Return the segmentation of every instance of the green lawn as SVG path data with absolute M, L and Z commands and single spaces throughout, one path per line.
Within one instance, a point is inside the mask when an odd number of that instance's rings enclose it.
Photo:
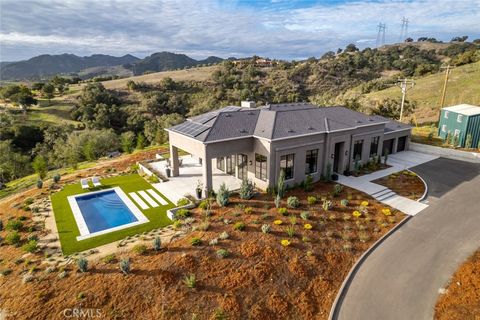
M 77 252 L 86 250 L 122 239 L 128 236 L 137 234 L 157 228 L 167 226 L 173 222 L 166 215 L 167 210 L 176 206 L 167 199 L 169 205 L 143 210 L 139 208 L 142 212 L 149 220 L 149 222 L 121 230 L 79 241 L 75 238 L 80 235 L 76 222 L 67 199 L 68 196 L 90 192 L 90 190 L 82 190 L 80 183 L 65 186 L 62 190 L 52 195 L 51 200 L 63 253 L 67 255 Z M 126 193 L 153 188 L 150 184 L 137 174 L 102 179 L 101 182 L 104 188 L 120 187 Z

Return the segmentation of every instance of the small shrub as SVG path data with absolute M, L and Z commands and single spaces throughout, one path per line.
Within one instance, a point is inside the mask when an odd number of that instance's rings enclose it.
M 79 271 L 83 273 L 87 272 L 88 268 L 88 260 L 86 258 L 82 257 L 77 260 L 77 266 Z
M 60 181 L 61 177 L 61 175 L 57 173 L 53 176 L 53 181 L 54 183 L 58 183 Z
M 334 232 L 330 230 L 327 230 L 325 233 L 326 237 L 328 238 L 332 238 L 334 234 Z
M 182 225 L 182 222 L 179 220 L 174 220 L 173 225 L 173 226 L 175 229 L 179 229 Z
M 307 242 L 311 242 L 311 239 L 309 237 L 305 236 L 302 237 L 302 242 L 309 243 Z
M 342 199 L 340 202 L 341 206 L 346 207 L 348 206 L 349 202 L 347 199 Z
M 310 217 L 310 213 L 307 211 L 303 211 L 302 213 L 301 211 L 300 217 L 304 220 L 308 220 Z
M 13 231 L 11 230 L 20 231 L 22 229 L 23 225 L 23 223 L 19 220 L 14 219 L 7 222 L 6 226 L 6 230 L 8 230 Z
M 210 239 L 209 244 L 211 246 L 213 246 L 218 244 L 218 238 L 215 238 L 211 240 Z
M 12 269 L 5 269 L 1 271 L 0 270 L 0 275 L 5 276 L 6 276 L 12 273 Z
M 83 292 L 80 292 L 77 297 L 77 299 L 79 299 L 80 300 L 85 298 L 86 296 L 87 295 Z
M 184 206 L 190 204 L 190 200 L 189 200 L 186 198 L 182 198 L 177 201 L 177 206 L 182 207 L 180 206 Z
M 175 212 L 175 216 L 179 218 L 183 218 L 190 217 L 191 215 L 191 214 L 190 210 L 183 208 L 181 209 L 180 209 Z
M 333 190 L 333 196 L 336 197 L 341 194 L 341 193 L 343 190 L 343 186 L 339 184 L 335 184 Z
M 370 237 L 368 233 L 363 231 L 361 232 L 359 232 L 358 237 L 360 241 L 364 243 L 368 241 L 369 239 L 370 241 Z
M 295 235 L 295 231 L 293 226 L 288 226 L 286 229 L 286 231 L 288 235 L 290 238 L 294 236 Z
M 307 202 L 309 205 L 313 205 L 316 204 L 317 200 L 318 199 L 314 196 L 308 196 L 307 198 Z
M 270 232 L 271 230 L 271 226 L 267 224 L 263 224 L 261 227 L 262 232 L 266 234 Z
M 311 175 L 307 175 L 305 180 L 304 185 L 303 187 L 304 191 L 308 192 L 312 190 L 313 188 L 313 177 Z
M 196 278 L 195 274 L 191 274 L 187 276 L 185 276 L 183 281 L 184 283 L 187 287 L 188 288 L 192 289 L 196 287 Z
M 38 179 L 36 185 L 38 189 L 41 189 L 43 186 L 43 182 L 40 178 L 39 181 Z
M 330 214 L 328 219 L 333 222 L 334 221 L 337 219 L 336 215 L 333 213 Z
M 277 195 L 280 199 L 283 198 L 284 195 L 286 191 L 285 178 L 285 174 L 284 170 L 281 170 L 280 173 L 277 183 Z
M 119 266 L 120 264 L 120 269 L 122 273 L 126 275 L 130 273 L 131 269 L 130 259 L 128 258 L 126 258 L 121 260 Z
M 103 262 L 108 264 L 112 263 L 116 261 L 116 255 L 114 254 L 110 254 L 102 258 Z
M 155 251 L 159 251 L 161 248 L 161 238 L 158 236 L 156 236 L 153 241 L 153 248 Z
M 216 200 L 217 204 L 222 207 L 226 206 L 229 202 L 230 193 L 225 183 L 222 183 L 217 193 Z
M 21 238 L 18 232 L 16 231 L 14 231 L 10 233 L 5 237 L 5 242 L 10 245 L 14 245 L 17 246 L 20 242 Z
M 351 251 L 352 247 L 352 244 L 350 242 L 346 242 L 343 246 L 343 250 L 349 252 L 347 251 Z
M 277 194 L 274 200 L 275 207 L 278 208 L 280 207 L 281 203 L 281 199 L 280 195 Z
M 254 187 L 253 182 L 247 179 L 244 179 L 242 182 L 240 189 L 239 195 L 241 199 L 243 199 L 247 200 L 252 198 L 254 194 Z
M 288 215 L 287 208 L 281 207 L 283 208 L 278 208 L 278 213 L 284 216 L 287 216 Z
M 328 200 L 323 200 L 322 205 L 323 210 L 327 212 L 328 211 L 333 207 L 333 205 L 332 201 Z
M 197 246 L 201 245 L 202 242 L 200 238 L 196 237 L 194 237 L 190 240 L 190 244 L 193 246 Z
M 38 245 L 36 240 L 30 240 L 29 242 L 22 246 L 22 248 L 25 252 L 32 253 L 36 252 L 38 248 Z
M 253 208 L 251 207 L 246 207 L 244 210 L 245 214 L 251 214 L 253 212 Z
M 139 244 L 135 245 L 132 249 L 132 251 L 139 255 L 142 255 L 146 253 L 147 251 L 147 247 L 145 245 L 141 244 Z
M 351 236 L 350 233 L 346 232 L 343 232 L 341 236 L 341 237 L 344 241 L 348 241 L 351 240 Z
M 152 176 L 151 174 L 148 178 L 148 181 L 151 183 L 159 183 L 160 181 L 160 180 L 154 173 Z
M 233 226 L 234 229 L 239 231 L 243 231 L 245 228 L 246 227 L 244 223 L 242 222 L 236 222 Z
M 297 219 L 295 216 L 291 216 L 290 215 L 289 220 L 291 224 L 292 225 L 296 225 Z
M 343 215 L 343 220 L 346 221 L 350 221 L 351 219 L 351 215 L 346 213 Z
M 224 249 L 218 249 L 216 252 L 217 257 L 220 258 L 224 258 L 228 257 L 230 253 L 229 252 L 228 250 Z
M 203 231 L 207 231 L 209 229 L 210 225 L 211 224 L 207 221 L 203 221 L 203 222 L 199 224 L 198 229 L 199 230 Z
M 295 196 L 289 196 L 287 200 L 287 206 L 291 208 L 297 208 L 300 204 L 299 199 Z
M 198 208 L 203 209 L 201 210 L 205 210 L 209 208 L 209 204 L 208 200 L 203 200 L 203 202 L 202 200 L 198 206 Z
M 304 224 L 304 229 L 309 230 L 310 230 L 314 227 L 310 224 Z
M 229 238 L 229 234 L 225 231 L 223 232 L 219 235 L 219 237 L 221 240 L 225 240 Z

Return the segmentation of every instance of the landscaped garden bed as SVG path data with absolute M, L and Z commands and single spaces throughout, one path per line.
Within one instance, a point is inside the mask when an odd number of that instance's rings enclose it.
M 480 318 L 480 249 L 458 269 L 451 279 L 449 284 L 440 295 L 435 308 L 435 319 L 442 320 L 453 320 L 476 319 Z
M 401 196 L 406 197 L 413 200 L 417 200 L 421 198 L 425 191 L 425 185 L 423 181 L 419 178 L 417 174 L 413 172 L 408 170 L 404 170 L 376 180 L 371 182 L 382 185 L 390 189 Z
M 158 247 L 158 243 L 145 246 L 136 246 L 133 251 L 120 251 L 99 261 L 89 261 L 86 272 L 79 272 L 80 263 L 63 266 L 49 266 L 40 264 L 43 258 L 41 252 L 30 253 L 17 263 L 25 251 L 12 245 L 3 246 L 0 255 L 0 271 L 9 270 L 5 276 L 0 277 L 0 299 L 3 308 L 18 318 L 61 318 L 65 308 L 89 308 L 98 309 L 103 318 L 130 319 L 134 318 L 193 319 L 326 319 L 336 294 L 347 273 L 361 254 L 379 238 L 404 218 L 403 214 L 385 206 L 361 192 L 329 183 L 316 183 L 310 191 L 298 189 L 288 191 L 280 201 L 263 192 L 248 201 L 236 196 L 230 197 L 228 206 L 220 207 L 213 201 L 201 203 L 201 208 L 183 212 L 174 226 L 189 231 L 187 236 Z M 27 239 L 28 234 L 24 229 L 21 233 L 22 243 Z

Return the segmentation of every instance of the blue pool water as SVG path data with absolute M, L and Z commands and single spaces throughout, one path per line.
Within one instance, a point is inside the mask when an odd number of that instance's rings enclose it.
M 138 220 L 114 190 L 110 190 L 108 191 L 82 196 L 75 197 L 82 215 L 88 227 L 90 233 L 92 233 L 108 229 L 138 221 Z

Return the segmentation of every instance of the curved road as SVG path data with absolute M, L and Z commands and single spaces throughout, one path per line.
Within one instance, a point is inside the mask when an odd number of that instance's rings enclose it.
M 361 265 L 347 289 L 343 298 L 339 302 L 338 311 L 334 319 L 380 319 L 384 320 L 409 319 L 432 319 L 436 302 L 440 288 L 444 287 L 459 265 L 480 247 L 480 164 L 475 164 L 440 158 L 411 169 L 423 177 L 429 186 L 428 201 L 430 206 L 408 221 L 381 244 Z

